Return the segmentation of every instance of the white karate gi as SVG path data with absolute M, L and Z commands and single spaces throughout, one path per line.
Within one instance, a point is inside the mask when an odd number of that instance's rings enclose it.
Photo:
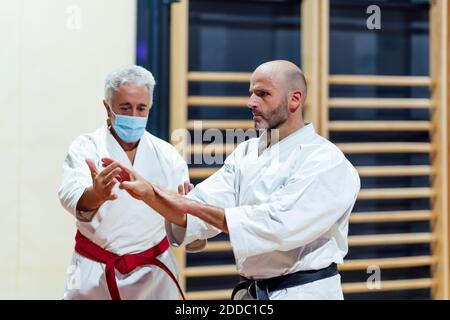
M 163 217 L 144 203 L 131 197 L 126 191 L 119 189 L 117 184 L 113 190 L 118 196 L 117 200 L 105 202 L 96 212 L 78 212 L 76 208 L 78 201 L 86 188 L 92 185 L 91 175 L 85 159 L 92 159 L 101 172 L 101 157 L 110 157 L 135 170 L 146 179 L 158 185 L 175 190 L 180 183 L 188 180 L 188 171 L 186 163 L 170 144 L 146 132 L 141 138 L 137 148 L 133 166 L 125 152 L 105 125 L 92 133 L 79 136 L 71 145 L 63 166 L 63 174 L 59 194 L 60 201 L 65 209 L 77 217 L 77 229 L 91 241 L 103 248 L 118 255 L 138 253 L 157 245 L 166 236 Z M 168 275 L 156 266 L 144 266 L 136 269 L 128 275 L 122 275 L 116 269 L 116 277 L 121 299 L 178 299 L 178 290 Z M 105 276 L 105 265 L 88 259 L 74 252 L 69 275 L 63 299 L 110 299 Z M 175 257 L 167 251 L 158 257 L 176 276 L 177 268 Z
M 261 138 L 254 138 L 240 144 L 232 154 L 227 158 L 223 167 L 210 177 L 195 187 L 187 197 L 215 206 L 225 208 L 225 214 L 238 273 L 246 278 L 255 279 L 264 279 L 293 273 L 297 271 L 316 270 L 327 267 L 332 263 L 341 264 L 348 251 L 347 237 L 349 216 L 356 200 L 360 187 L 360 180 L 356 170 L 337 147 L 324 138 L 316 134 L 312 124 L 309 124 L 266 149 Z M 340 275 L 320 280 L 304 285 L 269 293 L 270 299 L 343 299 Z M 195 239 L 206 239 L 217 235 L 220 231 L 195 217 L 188 214 L 187 229 L 166 222 L 166 229 L 171 243 L 180 245 L 189 243 Z M 239 292 L 236 298 L 244 299 L 249 297 L 245 290 Z

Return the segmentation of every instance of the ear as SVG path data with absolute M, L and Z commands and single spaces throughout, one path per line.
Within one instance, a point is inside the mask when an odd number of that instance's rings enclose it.
M 105 99 L 103 100 L 103 104 L 106 110 L 107 114 L 107 124 L 109 128 L 112 124 L 111 125 L 112 120 L 112 116 L 111 112 L 110 107 Z
M 105 108 L 107 111 L 109 117 L 110 114 L 110 109 L 108 104 L 106 100 L 105 99 L 102 101 Z
M 292 91 L 289 96 L 289 101 L 288 103 L 290 112 L 296 112 L 296 111 L 301 109 L 302 105 L 303 93 L 299 90 L 294 90 L 296 91 Z

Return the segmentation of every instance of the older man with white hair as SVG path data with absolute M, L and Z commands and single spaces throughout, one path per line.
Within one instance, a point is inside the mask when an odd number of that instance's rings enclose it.
M 154 136 L 145 130 L 149 113 L 152 106 L 152 98 L 155 81 L 150 71 L 138 66 L 130 66 L 114 71 L 108 75 L 105 82 L 105 98 L 103 102 L 107 115 L 104 125 L 92 133 L 81 135 L 72 142 L 63 165 L 63 174 L 58 196 L 64 208 L 75 216 L 77 220 L 76 244 L 71 266 L 72 273 L 69 277 L 63 299 L 177 299 L 178 293 L 182 293 L 176 279 L 176 263 L 172 255 L 168 250 L 169 246 L 164 227 L 164 220 L 157 212 L 118 188 L 118 184 L 121 180 L 120 170 L 115 163 L 101 170 L 100 159 L 106 156 L 126 164 L 141 175 L 171 189 L 176 190 L 179 184 L 188 181 L 188 171 L 186 163 L 170 144 Z

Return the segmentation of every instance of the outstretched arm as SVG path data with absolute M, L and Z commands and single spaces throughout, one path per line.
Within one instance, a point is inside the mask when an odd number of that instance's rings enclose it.
M 186 215 L 190 214 L 197 217 L 202 220 L 228 234 L 228 230 L 225 217 L 225 212 L 223 208 L 220 208 L 201 203 L 197 201 L 189 199 L 183 196 L 167 190 L 154 186 L 154 190 L 156 195 L 156 202 L 160 202 L 156 205 L 162 206 L 164 211 L 166 210 L 174 212 L 179 215 L 184 217 L 182 226 L 186 228 Z M 152 206 L 150 203 L 144 200 L 148 205 Z
M 187 223 L 186 215 L 190 214 L 199 218 L 209 224 L 219 229 L 224 232 L 228 233 L 227 223 L 226 222 L 224 209 L 203 204 L 193 200 L 189 199 L 184 196 L 157 186 L 146 180 L 134 171 L 120 164 L 117 165 L 126 173 L 121 175 L 128 177 L 121 182 L 119 188 L 125 190 L 133 197 L 144 202 L 158 212 L 168 220 L 182 227 L 186 227 Z M 108 158 L 102 158 L 103 166 L 108 166 L 117 162 Z

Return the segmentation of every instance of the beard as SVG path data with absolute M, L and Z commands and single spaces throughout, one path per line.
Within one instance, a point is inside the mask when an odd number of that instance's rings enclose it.
M 279 104 L 275 109 L 269 112 L 265 113 L 262 112 L 258 114 L 259 119 L 254 119 L 254 125 L 256 130 L 268 130 L 277 129 L 288 120 L 289 114 L 287 103 L 287 97 L 284 101 Z

